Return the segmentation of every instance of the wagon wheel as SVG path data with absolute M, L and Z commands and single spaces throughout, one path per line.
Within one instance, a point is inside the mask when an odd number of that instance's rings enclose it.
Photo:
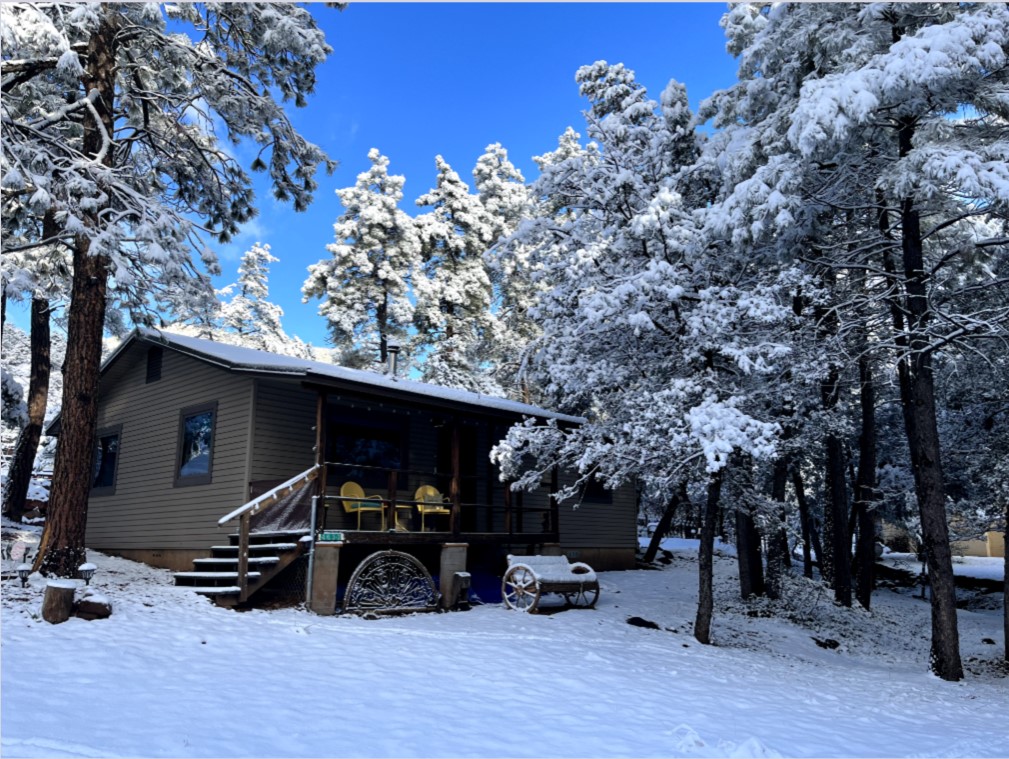
M 523 565 L 517 565 L 510 568 L 505 574 L 502 584 L 502 596 L 507 607 L 520 611 L 527 612 L 535 612 L 541 594 L 540 583 L 531 570 Z
M 572 606 L 583 608 L 593 608 L 598 600 L 599 594 L 599 589 L 597 586 L 581 587 L 578 591 L 563 594 L 567 603 Z

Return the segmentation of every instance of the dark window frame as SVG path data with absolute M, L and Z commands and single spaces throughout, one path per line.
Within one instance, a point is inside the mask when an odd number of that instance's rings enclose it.
M 147 350 L 146 376 L 145 381 L 147 385 L 161 380 L 162 373 L 164 349 L 160 346 L 152 346 Z
M 217 441 L 216 427 L 218 419 L 218 401 L 214 401 L 186 407 L 180 410 L 177 436 L 175 464 L 173 474 L 173 487 L 186 487 L 212 484 L 213 478 L 213 464 Z M 183 464 L 183 449 L 185 442 L 186 419 L 209 412 L 212 414 L 210 431 L 211 437 L 210 450 L 208 460 L 208 471 L 204 474 L 184 476 L 180 474 Z
M 605 486 L 594 477 L 590 477 L 582 487 L 581 502 L 608 505 L 612 505 L 614 492 Z
M 96 496 L 110 496 L 115 494 L 118 476 L 118 470 L 122 445 L 122 423 L 101 428 L 96 432 L 91 468 L 91 477 L 92 485 L 89 491 L 89 497 Z M 117 450 L 112 472 L 111 485 L 103 486 L 93 486 L 96 475 L 94 468 L 98 461 L 99 444 L 102 439 L 114 435 L 117 439 Z

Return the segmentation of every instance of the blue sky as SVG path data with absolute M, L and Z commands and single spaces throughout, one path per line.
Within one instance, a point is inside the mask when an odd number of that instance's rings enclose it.
M 655 100 L 671 77 L 686 84 L 691 105 L 735 81 L 736 61 L 726 53 L 719 21 L 727 6 L 723 3 L 369 3 L 353 3 L 342 11 L 316 4 L 309 6 L 335 52 L 317 72 L 318 85 L 306 108 L 289 111 L 297 128 L 341 164 L 333 175 L 320 174 L 315 203 L 303 214 L 273 200 L 265 181 L 257 180 L 258 215 L 230 245 L 218 247 L 224 274 L 215 282 L 219 287 L 236 280 L 239 255 L 257 240 L 268 243 L 279 260 L 270 273 L 270 298 L 284 309 L 284 329 L 316 345 L 325 345 L 327 324 L 317 314 L 318 301 L 302 304 L 300 290 L 309 265 L 329 255 L 324 246 L 333 241 L 333 223 L 342 211 L 334 190 L 354 184 L 357 174 L 368 168 L 367 151 L 374 146 L 390 158 L 390 171 L 406 176 L 404 210 L 416 215 L 415 198 L 427 191 L 435 180 L 434 158 L 440 153 L 466 181 L 487 144 L 500 141 L 529 181 L 538 173 L 530 157 L 555 149 L 558 136 L 570 125 L 584 135 L 583 102 L 573 78 L 578 67 L 601 59 L 631 67 Z M 10 313 L 16 323 L 27 324 L 27 315 Z

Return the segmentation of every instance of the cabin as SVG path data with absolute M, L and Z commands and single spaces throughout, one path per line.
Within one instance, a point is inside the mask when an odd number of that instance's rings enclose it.
M 294 583 L 316 583 L 313 608 L 329 613 L 359 565 L 373 552 L 394 551 L 411 557 L 447 588 L 446 573 L 459 582 L 485 575 L 501 577 L 509 554 L 562 553 L 602 570 L 634 567 L 637 504 L 633 487 L 610 491 L 590 484 L 575 503 L 560 503 L 554 495 L 569 478 L 556 470 L 533 492 L 512 491 L 489 458 L 490 450 L 514 424 L 531 417 L 573 426 L 583 420 L 518 402 L 413 381 L 387 373 L 368 372 L 139 327 L 124 340 L 102 365 L 93 485 L 89 499 L 86 543 L 89 548 L 179 571 L 178 581 L 216 598 L 245 601 L 284 568 L 307 555 L 309 566 Z M 59 418 L 50 426 L 50 434 L 59 434 Z

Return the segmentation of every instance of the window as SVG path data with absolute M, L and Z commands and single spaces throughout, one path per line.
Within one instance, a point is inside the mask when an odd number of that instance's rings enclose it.
M 162 369 L 163 347 L 152 347 L 147 351 L 146 383 L 150 383 L 155 382 L 161 379 Z
M 613 491 L 608 489 L 593 476 L 585 484 L 582 496 L 582 500 L 587 502 L 607 504 L 612 504 L 613 500 Z
M 92 480 L 91 495 L 114 495 L 118 464 L 121 433 L 121 425 L 100 430 L 96 441 Z
M 389 485 L 389 470 L 400 470 L 406 466 L 405 435 L 403 427 L 394 422 L 373 418 L 370 423 L 364 424 L 356 421 L 340 420 L 331 428 L 331 433 L 327 438 L 327 461 L 347 465 L 335 469 L 340 478 L 354 480 L 364 488 L 383 489 Z
M 216 402 L 183 409 L 180 415 L 179 439 L 175 479 L 175 486 L 198 485 L 209 484 L 212 480 L 213 458 L 213 445 L 217 406 Z

